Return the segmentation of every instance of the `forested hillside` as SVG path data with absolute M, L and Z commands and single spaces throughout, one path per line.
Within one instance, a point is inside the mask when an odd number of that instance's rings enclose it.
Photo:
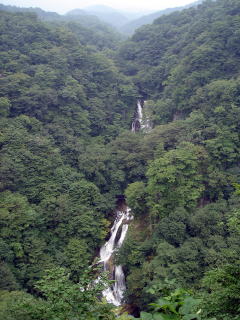
M 35 15 L 30 13 L 12 13 L 1 12 L 1 96 L 0 100 L 1 124 L 1 165 L 0 169 L 1 183 L 1 207 L 0 211 L 1 221 L 1 271 L 0 290 L 16 290 L 23 289 L 36 294 L 35 283 L 42 276 L 45 269 L 63 266 L 71 273 L 71 279 L 77 282 L 81 273 L 91 262 L 108 231 L 109 223 L 106 219 L 107 215 L 115 206 L 115 195 L 123 193 L 124 174 L 113 160 L 111 150 L 105 146 L 124 129 L 128 130 L 134 110 L 137 93 L 130 80 L 120 74 L 111 60 L 98 51 L 98 44 L 101 40 L 104 46 L 109 47 L 102 38 L 88 39 L 78 24 L 76 33 L 72 31 L 71 26 L 48 25 L 39 21 Z
M 137 181 L 127 187 L 126 194 L 128 203 L 136 215 L 136 220 L 122 249 L 118 259 L 126 265 L 128 287 L 126 300 L 142 309 L 149 303 L 177 288 L 191 289 L 199 296 L 204 296 L 205 305 L 202 314 L 222 319 L 239 319 L 240 296 L 238 275 L 240 270 L 239 251 L 239 217 L 240 199 L 235 190 L 240 180 L 240 142 L 239 138 L 240 104 L 239 98 L 240 90 L 239 68 L 240 64 L 239 38 L 240 30 L 240 1 L 219 0 L 215 2 L 208 1 L 198 7 L 171 14 L 160 18 L 151 25 L 140 28 L 129 41 L 123 44 L 118 55 L 118 63 L 122 71 L 133 80 L 144 100 L 150 100 L 152 116 L 156 128 L 142 138 L 143 158 L 149 156 L 145 179 Z
M 161 17 L 152 24 L 142 27 L 129 40 L 119 43 L 116 37 L 85 28 L 76 23 L 48 23 L 39 21 L 35 14 L 0 12 L 1 44 L 0 99 L 0 229 L 0 320 L 80 320 L 115 319 L 114 307 L 101 300 L 101 291 L 108 282 L 104 273 L 96 282 L 99 272 L 95 261 L 100 247 L 107 237 L 117 196 L 124 194 L 134 216 L 124 244 L 115 254 L 115 263 L 122 264 L 126 275 L 127 287 L 124 300 L 124 310 L 132 315 L 122 315 L 116 319 L 129 319 L 134 316 L 144 320 L 240 320 L 240 314 L 240 161 L 240 42 L 240 4 L 238 0 L 205 1 L 201 6 Z M 155 127 L 150 132 L 131 132 L 131 125 L 135 112 L 137 99 L 147 100 L 148 115 Z
M 8 6 L 0 4 L 0 10 L 13 13 L 25 12 L 26 13 L 35 13 L 40 20 L 48 22 L 50 24 L 54 23 L 55 25 L 57 24 L 62 27 L 65 25 L 73 31 L 80 39 L 82 44 L 85 44 L 84 40 L 88 42 L 88 44 L 92 44 L 96 46 L 101 49 L 110 47 L 111 48 L 115 48 L 122 36 L 117 32 L 111 26 L 106 23 L 102 21 L 96 16 L 88 14 L 84 11 L 74 15 L 69 14 L 63 15 L 58 14 L 54 12 L 48 12 L 43 10 L 39 8 L 21 8 L 14 6 Z

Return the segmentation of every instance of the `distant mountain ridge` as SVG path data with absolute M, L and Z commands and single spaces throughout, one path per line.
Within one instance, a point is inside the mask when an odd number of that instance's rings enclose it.
M 98 6 L 91 6 L 81 9 L 75 9 L 68 12 L 67 12 L 66 16 L 87 15 L 93 15 L 97 17 L 101 20 L 113 26 L 118 28 L 130 21 L 127 17 L 117 10 L 113 9 L 113 8 L 101 5 L 96 5 Z
M 6 6 L 0 3 L 0 11 L 4 11 L 12 13 L 25 13 L 34 14 L 42 21 L 48 22 L 67 27 L 75 34 L 82 44 L 88 44 L 96 46 L 100 50 L 106 47 L 110 48 L 115 47 L 116 43 L 122 38 L 121 34 L 115 30 L 112 26 L 102 21 L 96 16 L 88 14 L 84 11 L 78 12 L 78 14 L 70 16 L 65 15 L 61 15 L 57 13 L 53 12 L 47 12 L 39 8 L 21 8 L 14 6 Z
M 146 15 L 142 16 L 139 18 L 135 20 L 133 20 L 123 26 L 120 30 L 121 32 L 126 33 L 130 35 L 134 33 L 135 30 L 143 25 L 147 24 L 151 24 L 154 20 L 160 17 L 160 16 L 169 14 L 175 11 L 178 11 L 186 9 L 191 7 L 196 6 L 202 3 L 203 1 L 204 0 L 200 0 L 184 6 L 182 6 L 173 8 L 169 8 L 162 10 Z
M 79 9 L 76 9 L 76 14 L 70 15 L 61 15 L 55 12 L 51 12 L 45 11 L 38 7 L 22 8 L 15 6 L 6 5 L 0 4 L 0 10 L 10 12 L 32 12 L 36 14 L 42 21 L 52 21 L 56 22 L 57 21 L 62 22 L 60 21 L 69 22 L 77 22 L 81 24 L 85 27 L 90 27 L 98 25 L 102 28 L 103 27 L 109 28 L 111 27 L 104 22 L 105 21 L 100 20 L 97 16 L 91 15 L 83 10 Z
M 36 13 L 38 17 L 42 20 L 47 21 L 76 21 L 80 23 L 84 26 L 90 26 L 98 24 L 106 24 L 115 28 L 121 33 L 129 35 L 133 34 L 135 30 L 143 25 L 152 23 L 156 19 L 163 15 L 169 14 L 175 11 L 179 11 L 191 7 L 196 6 L 204 1 L 203 0 L 199 0 L 185 6 L 170 8 L 144 15 L 142 15 L 142 12 L 130 12 L 118 10 L 104 5 L 96 5 L 90 6 L 80 9 L 76 8 L 68 12 L 64 15 L 61 15 L 55 12 L 49 12 L 45 11 L 40 8 L 21 8 L 14 6 L 0 4 L 0 10 L 12 12 L 32 12 Z
M 10 12 L 32 12 L 36 13 L 39 18 L 46 21 L 49 20 L 57 20 L 61 19 L 61 15 L 55 12 L 50 12 L 42 10 L 41 8 L 35 7 L 24 8 L 10 5 L 6 5 L 0 4 L 0 10 Z

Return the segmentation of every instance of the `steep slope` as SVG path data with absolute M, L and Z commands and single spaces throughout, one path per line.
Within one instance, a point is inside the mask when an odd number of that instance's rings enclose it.
M 5 290 L 7 282 L 12 289 L 23 288 L 34 291 L 33 283 L 48 266 L 65 266 L 71 273 L 72 280 L 77 281 L 78 275 L 94 256 L 105 235 L 107 223 L 106 214 L 114 205 L 116 193 L 121 193 L 122 174 L 110 160 L 112 156 L 105 145 L 116 137 L 123 129 L 130 127 L 136 94 L 134 88 L 127 78 L 120 74 L 111 60 L 98 51 L 95 47 L 82 44 L 71 30 L 65 26 L 50 25 L 40 22 L 34 13 L 10 13 L 2 11 L 0 16 L 1 42 L 1 83 L 0 114 L 1 140 L 0 147 L 1 203 L 0 207 L 1 223 L 1 272 L 0 287 Z M 88 150 L 98 159 L 93 166 L 88 158 Z
M 206 1 L 198 7 L 178 12 L 159 18 L 151 25 L 140 28 L 129 41 L 124 44 L 118 53 L 118 63 L 122 70 L 133 79 L 141 94 L 150 107 L 156 128 L 142 138 L 141 151 L 137 157 L 140 162 L 147 159 L 145 170 L 145 177 L 129 185 L 126 191 L 127 200 L 135 215 L 128 238 L 118 256 L 118 263 L 126 263 L 127 281 L 128 286 L 126 300 L 137 309 L 153 310 L 147 304 L 156 301 L 156 318 L 165 311 L 157 297 L 168 296 L 168 301 L 175 301 L 171 292 L 178 288 L 192 289 L 198 296 L 203 296 L 203 319 L 214 317 L 218 319 L 239 319 L 239 307 L 229 307 L 239 305 L 239 290 L 225 279 L 231 279 L 238 284 L 237 275 L 239 271 L 239 227 L 231 225 L 234 220 L 239 224 L 239 193 L 240 173 L 240 126 L 240 103 L 239 99 L 240 87 L 239 71 L 240 63 L 239 41 L 240 27 L 240 2 L 235 0 Z M 220 282 L 221 274 L 224 280 Z M 229 295 L 224 296 L 228 290 Z
M 121 36 L 115 29 L 108 24 L 100 20 L 97 16 L 88 14 L 88 13 L 82 10 L 76 10 L 75 14 L 63 15 L 58 14 L 54 12 L 48 12 L 43 10 L 39 8 L 21 8 L 14 6 L 8 6 L 0 4 L 0 10 L 10 12 L 22 12 L 35 13 L 40 20 L 51 23 L 57 23 L 60 25 L 67 23 L 75 24 L 71 28 L 73 32 L 74 32 L 82 39 L 84 35 L 84 40 L 90 44 L 95 45 L 99 48 L 103 48 L 107 46 L 111 48 L 115 47 Z M 94 37 L 94 41 L 90 41 L 93 39 Z
M 102 243 L 107 239 L 116 196 L 125 194 L 134 215 L 124 245 L 116 252 L 112 263 L 122 265 L 128 282 L 125 294 L 126 310 L 142 319 L 211 320 L 238 320 L 240 316 L 239 256 L 240 226 L 240 49 L 239 45 L 240 23 L 240 5 L 238 0 L 207 1 L 198 7 L 163 16 L 150 25 L 139 29 L 130 40 L 123 43 L 115 55 L 113 49 L 120 44 L 105 38 L 97 39 L 96 33 L 71 23 L 43 23 L 32 13 L 14 13 L 1 12 L 0 19 L 1 70 L 0 75 L 0 232 L 0 318 L 11 320 L 73 319 L 82 320 L 116 319 L 111 307 L 100 299 L 102 284 L 92 280 L 98 277 L 95 258 Z M 142 112 L 147 112 L 155 126 L 147 135 L 142 131 L 130 132 L 137 100 L 141 98 Z M 121 315 L 117 319 L 129 319 L 127 315 Z
M 231 2 L 232 8 L 228 9 L 226 3 L 220 0 L 216 2 L 212 1 L 199 6 L 199 9 L 191 8 L 182 12 L 176 12 L 158 19 L 151 25 L 139 29 L 130 40 L 123 45 L 119 52 L 118 59 L 120 65 L 125 74 L 132 76 L 139 89 L 143 96 L 156 99 L 161 98 L 168 99 L 169 106 L 166 111 L 169 113 L 168 119 L 172 121 L 174 113 L 178 112 L 182 113 L 186 113 L 194 107 L 191 104 L 191 97 L 196 93 L 197 89 L 205 85 L 215 79 L 228 79 L 238 75 L 239 51 L 237 43 L 238 25 L 238 19 L 239 10 L 236 2 Z M 163 118 L 167 114 L 163 113 Z

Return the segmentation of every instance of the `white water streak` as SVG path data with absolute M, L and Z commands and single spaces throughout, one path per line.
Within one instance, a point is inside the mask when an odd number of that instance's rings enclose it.
M 144 106 L 148 103 L 145 101 L 138 100 L 137 103 L 137 109 L 135 118 L 132 123 L 132 130 L 130 131 L 135 132 L 140 131 L 140 130 L 147 133 L 147 132 L 151 131 L 152 127 L 152 124 L 150 120 L 148 114 L 147 116 L 146 110 L 144 113 Z
M 110 269 L 109 266 L 112 255 L 116 249 L 121 247 L 123 243 L 127 233 L 128 229 L 128 221 L 132 219 L 130 207 L 125 210 L 127 211 L 117 211 L 117 215 L 113 225 L 111 229 L 111 235 L 108 241 L 104 244 L 100 250 L 100 262 L 103 262 L 105 271 Z M 123 269 L 121 265 L 117 266 L 113 266 L 113 278 L 115 281 L 114 285 L 108 288 L 103 291 L 103 295 L 109 303 L 111 303 L 117 306 L 121 305 L 123 297 L 124 291 L 126 290 L 125 279 Z M 118 241 L 115 240 L 118 234 L 119 230 L 121 233 Z

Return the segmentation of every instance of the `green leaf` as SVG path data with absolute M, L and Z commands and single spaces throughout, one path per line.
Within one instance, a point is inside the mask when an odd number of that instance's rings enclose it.
M 144 320 L 153 320 L 154 319 L 152 315 L 150 313 L 142 312 L 141 312 L 140 316 L 142 317 L 139 319 Z
M 200 300 L 195 299 L 191 297 L 187 297 L 184 299 L 184 303 L 179 310 L 179 313 L 183 315 L 187 315 L 187 314 L 191 313 L 193 308 L 200 303 Z
M 160 314 L 156 313 L 153 315 L 153 319 L 156 320 L 164 320 L 165 319 L 163 314 Z
M 185 320 L 194 320 L 199 319 L 200 320 L 200 316 L 196 314 L 187 314 L 189 315 L 184 315 L 182 319 Z
M 155 320 L 181 320 L 180 316 L 179 316 L 175 314 L 160 314 L 162 315 L 158 314 L 160 315 L 154 315 L 153 318 Z M 156 316 L 161 316 L 159 317 L 154 317 Z

